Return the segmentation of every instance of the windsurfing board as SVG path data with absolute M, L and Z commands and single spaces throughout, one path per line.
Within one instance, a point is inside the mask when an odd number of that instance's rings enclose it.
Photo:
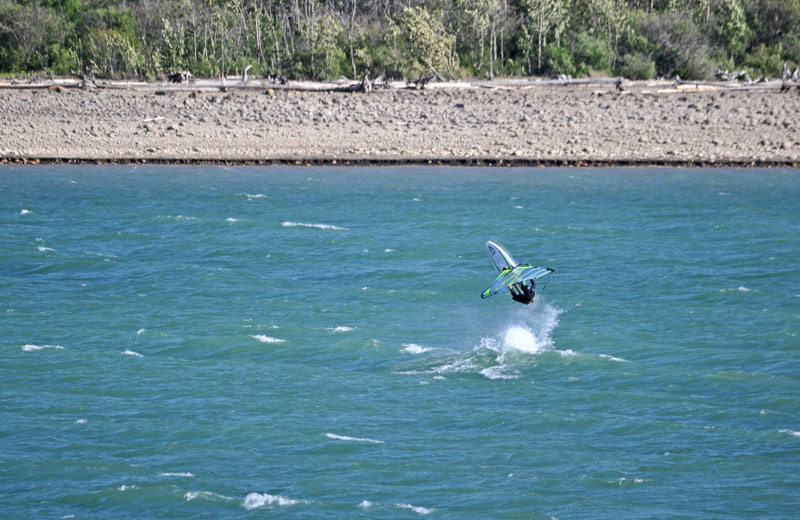
M 492 241 L 486 241 L 486 247 L 489 255 L 498 272 L 500 272 L 506 269 L 512 269 L 517 266 L 517 264 L 508 252 L 501 246 Z

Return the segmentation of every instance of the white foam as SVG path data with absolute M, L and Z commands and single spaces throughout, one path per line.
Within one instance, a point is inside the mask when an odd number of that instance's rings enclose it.
M 346 436 L 330 433 L 325 433 L 326 437 L 331 439 L 338 440 L 353 442 L 369 443 L 378 444 L 384 444 L 384 441 L 371 439 L 367 438 L 361 438 Z
M 526 328 L 518 326 L 512 326 L 506 330 L 503 336 L 503 351 L 514 350 L 527 353 L 536 354 L 544 350 L 547 345 L 546 342 L 541 341 L 536 337 L 532 331 Z
M 400 351 L 402 352 L 416 355 L 431 351 L 434 349 L 430 347 L 426 347 L 412 343 L 402 345 L 405 347 Z
M 242 505 L 245 509 L 251 510 L 269 505 L 290 506 L 298 503 L 297 500 L 277 495 L 254 493 L 250 493 L 245 498 Z
M 720 292 L 724 292 L 722 293 L 729 292 L 751 292 L 753 289 L 743 286 L 738 286 L 740 287 L 734 289 L 732 288 L 724 289 L 720 289 L 719 293 Z
M 326 328 L 326 330 L 336 333 L 347 332 L 354 330 L 352 327 L 344 326 L 336 326 L 338 327 Z
M 20 211 L 20 215 L 24 215 L 32 213 L 31 212 L 31 211 L 27 209 L 23 209 Z
M 79 419 L 75 421 L 75 424 L 85 424 L 87 423 L 86 419 Z
M 130 350 L 125 350 L 125 351 L 121 353 L 124 355 L 128 355 L 141 358 L 144 357 L 143 355 L 134 351 Z
M 625 359 L 605 354 L 599 354 L 599 357 L 610 360 L 615 362 L 626 363 L 630 362 L 631 361 Z
M 421 515 L 427 515 L 432 513 L 436 510 L 419 506 L 415 506 L 410 504 L 401 504 L 399 503 L 394 505 L 400 509 L 407 509 Z
M 64 347 L 59 345 L 41 345 L 41 346 L 30 344 L 26 344 L 21 347 L 22 351 L 29 352 L 37 351 L 45 349 L 59 349 L 63 351 Z
M 780 433 L 786 433 L 796 437 L 800 437 L 800 431 L 795 431 L 787 429 L 782 429 L 781 428 Z
M 204 491 L 200 492 L 198 491 L 188 491 L 184 496 L 187 501 L 190 501 L 200 497 L 209 498 L 215 498 L 229 501 L 234 499 L 230 497 L 208 491 Z
M 230 223 L 237 222 L 241 221 L 239 220 L 241 219 L 231 218 L 233 217 L 229 217 L 225 220 Z
M 37 246 L 37 248 L 40 252 L 53 251 L 54 251 L 54 249 L 47 247 L 41 246 Z
M 259 194 L 261 193 L 257 194 L 246 194 L 246 197 L 250 200 L 263 198 L 267 198 L 268 196 L 264 194 Z
M 118 488 L 119 491 L 126 491 L 132 489 L 136 489 L 139 487 L 135 485 L 123 485 Z
M 330 230 L 345 231 L 350 229 L 334 225 L 324 224 L 304 223 L 298 222 L 285 221 L 281 223 L 283 227 L 302 227 L 322 229 L 326 230 Z
M 489 379 L 496 380 L 503 380 L 516 379 L 520 377 L 520 373 L 518 371 L 514 371 L 511 373 L 506 373 L 507 367 L 503 365 L 485 368 L 479 372 L 485 377 Z
M 395 251 L 395 250 L 390 248 L 387 248 L 383 251 L 386 253 L 390 253 Z
M 367 500 L 363 500 L 360 504 L 359 502 L 359 507 L 363 509 L 367 509 L 373 506 L 375 504 L 371 501 Z
M 189 472 L 167 472 L 163 473 L 159 473 L 159 476 L 170 477 L 194 477 L 194 474 L 193 474 Z
M 561 356 L 563 358 L 572 357 L 577 355 L 578 354 L 574 351 L 570 349 L 564 349 L 566 350 L 561 350 L 557 351 Z
M 140 335 L 144 333 L 145 331 L 146 333 L 146 329 L 142 328 L 137 331 L 137 335 Z
M 251 335 L 251 337 L 263 343 L 268 343 L 272 344 L 285 343 L 285 340 L 264 335 Z
M 558 317 L 561 311 L 553 306 L 543 304 L 535 314 L 521 314 L 520 318 L 525 322 L 511 325 L 504 330 L 500 342 L 493 338 L 482 338 L 480 347 L 498 351 L 501 355 L 501 359 L 507 352 L 514 351 L 529 354 L 537 354 L 553 348 L 552 332 L 558 324 Z

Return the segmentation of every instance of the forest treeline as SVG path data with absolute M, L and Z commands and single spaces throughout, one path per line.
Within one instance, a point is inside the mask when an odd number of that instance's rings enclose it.
M 800 0 L 119 0 L 0 0 L 0 73 L 13 74 L 41 73 L 78 74 L 92 69 L 98 77 L 116 78 L 153 77 L 184 70 L 203 77 L 237 74 L 249 64 L 253 74 L 278 74 L 297 79 L 359 78 L 366 70 L 396 78 L 438 75 L 446 78 L 551 75 L 620 75 L 634 80 L 658 77 L 709 78 L 719 69 L 745 69 L 753 76 L 780 76 L 784 62 L 795 68 L 800 62 Z

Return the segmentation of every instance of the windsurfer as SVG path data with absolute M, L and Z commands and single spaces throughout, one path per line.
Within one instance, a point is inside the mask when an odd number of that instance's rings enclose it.
M 527 305 L 533 303 L 535 298 L 535 281 L 532 279 L 520 283 L 515 286 L 520 291 L 512 291 L 512 298 L 513 300 Z

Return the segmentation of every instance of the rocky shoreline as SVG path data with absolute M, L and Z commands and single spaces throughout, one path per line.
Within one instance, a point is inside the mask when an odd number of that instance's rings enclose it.
M 364 93 L 285 88 L 170 88 L 161 84 L 132 88 L 0 88 L 0 162 L 155 163 L 327 164 L 578 165 L 673 165 L 800 166 L 800 90 L 796 87 L 781 93 L 780 82 L 773 88 L 744 89 L 653 83 L 626 83 L 621 90 L 608 82 L 567 85 L 437 85 L 425 90 L 395 88 Z

